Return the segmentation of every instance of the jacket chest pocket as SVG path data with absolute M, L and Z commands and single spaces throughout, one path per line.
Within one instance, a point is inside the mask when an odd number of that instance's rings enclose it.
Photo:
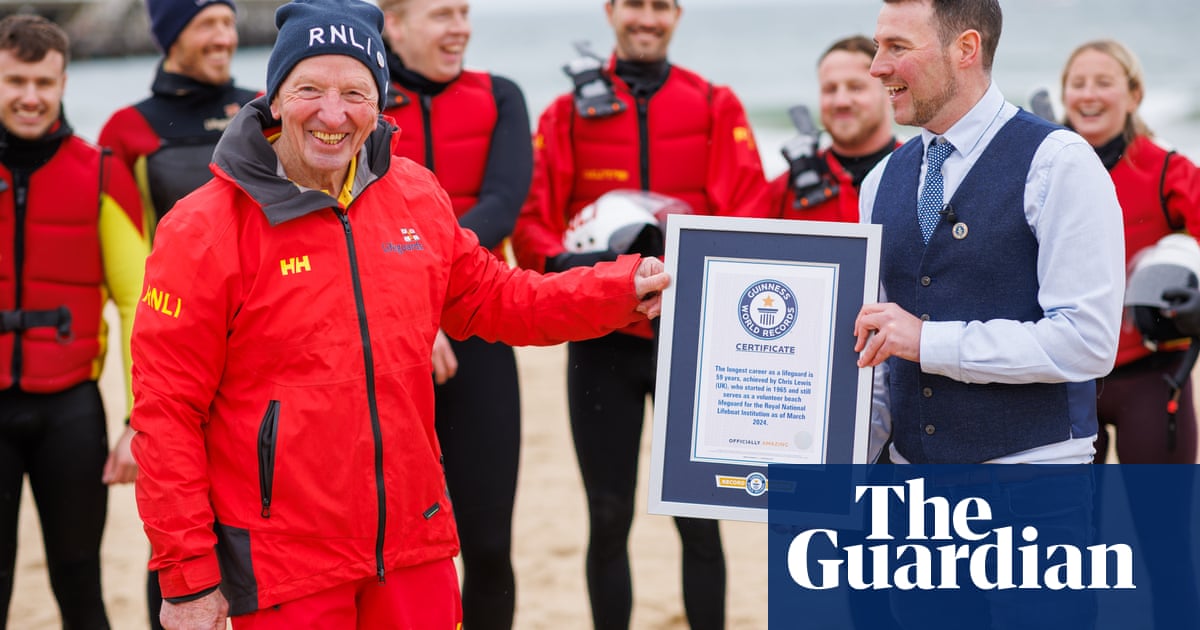
M 270 513 L 275 466 L 280 405 L 280 400 L 271 400 L 268 405 L 261 424 L 257 444 L 261 501 L 262 508 L 261 513 L 262 518 L 270 518 Z

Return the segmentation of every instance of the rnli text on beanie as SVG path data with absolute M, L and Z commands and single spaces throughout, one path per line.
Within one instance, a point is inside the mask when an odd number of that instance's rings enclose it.
M 276 10 L 275 22 L 279 32 L 267 66 L 267 102 L 274 100 L 280 86 L 297 63 L 306 58 L 321 55 L 337 54 L 349 56 L 363 63 L 372 74 L 377 85 L 381 105 L 386 93 L 388 77 L 385 49 L 382 40 L 383 14 L 376 6 L 360 0 L 293 0 Z
M 160 50 L 165 54 L 169 52 L 170 48 L 193 18 L 201 11 L 215 4 L 225 4 L 236 11 L 236 6 L 232 0 L 147 0 L 147 6 L 152 36 Z

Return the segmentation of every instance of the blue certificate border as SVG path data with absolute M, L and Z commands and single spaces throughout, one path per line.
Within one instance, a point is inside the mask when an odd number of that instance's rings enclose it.
M 767 467 L 760 464 L 697 462 L 691 457 L 698 379 L 698 346 L 703 317 L 703 285 L 706 260 L 711 257 L 769 262 L 805 262 L 837 265 L 837 304 L 834 318 L 825 459 L 830 464 L 865 463 L 870 412 L 871 370 L 857 367 L 852 325 L 862 305 L 877 300 L 880 228 L 876 225 L 672 215 L 668 219 L 666 260 L 673 284 L 665 293 L 660 334 L 652 450 L 649 508 L 651 513 L 767 522 L 768 492 L 791 491 L 781 485 L 770 489 Z M 735 487 L 726 482 L 745 479 L 745 487 Z M 764 480 L 768 491 L 759 489 Z

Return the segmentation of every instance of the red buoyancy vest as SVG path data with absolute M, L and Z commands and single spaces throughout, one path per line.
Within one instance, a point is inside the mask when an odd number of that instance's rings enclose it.
M 81 382 L 97 378 L 107 336 L 102 313 L 106 298 L 99 226 L 99 189 L 101 173 L 108 175 L 119 162 L 112 160 L 101 169 L 101 151 L 75 136 L 69 136 L 47 164 L 34 171 L 25 190 L 14 190 L 13 174 L 0 166 L 0 175 L 9 190 L 0 199 L 0 255 L 0 311 L 22 310 L 29 311 L 52 310 L 64 305 L 71 313 L 71 337 L 60 340 L 54 327 L 36 327 L 21 332 L 0 334 L 0 391 L 14 386 L 13 352 L 18 333 L 21 340 L 20 389 L 36 393 L 56 393 Z M 140 208 L 137 193 L 128 177 L 105 177 L 105 192 L 116 199 L 123 208 Z M 23 234 L 15 233 L 15 194 L 27 195 Z M 17 270 L 14 249 L 17 238 L 24 240 L 23 265 Z M 17 273 L 21 280 L 21 301 L 16 303 Z
M 445 90 L 433 98 L 428 130 L 433 140 L 434 170 L 439 182 L 449 195 L 456 215 L 461 217 L 477 203 L 485 172 L 493 133 L 498 117 L 491 76 L 486 72 L 463 71 Z M 391 88 L 404 96 L 404 103 L 390 106 L 383 112 L 394 119 L 401 130 L 394 151 L 396 155 L 408 158 L 426 167 L 426 123 L 418 94 L 393 83 Z
M 700 76 L 678 66 L 672 66 L 666 81 L 648 102 L 647 113 L 649 182 L 643 182 L 640 169 L 642 148 L 639 132 L 638 104 L 625 83 L 614 74 L 610 74 L 617 95 L 627 106 L 626 111 L 606 118 L 592 118 L 581 124 L 577 111 L 572 132 L 575 178 L 567 208 L 567 218 L 572 217 L 604 193 L 618 189 L 650 190 L 688 202 L 695 214 L 712 214 L 706 193 L 710 130 L 713 118 L 711 106 L 697 107 L 712 101 L 712 85 Z

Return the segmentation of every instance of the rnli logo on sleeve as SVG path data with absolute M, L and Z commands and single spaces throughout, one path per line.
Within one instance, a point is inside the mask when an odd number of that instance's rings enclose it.
M 763 340 L 773 340 L 781 337 L 791 330 L 796 320 L 797 306 L 794 293 L 787 285 L 775 280 L 760 280 L 746 289 L 739 300 L 739 320 L 745 331 L 755 338 Z
M 176 319 L 180 317 L 182 302 L 181 298 L 172 296 L 169 292 L 153 287 L 147 287 L 146 291 L 140 301 L 150 307 L 154 312 L 169 316 Z

